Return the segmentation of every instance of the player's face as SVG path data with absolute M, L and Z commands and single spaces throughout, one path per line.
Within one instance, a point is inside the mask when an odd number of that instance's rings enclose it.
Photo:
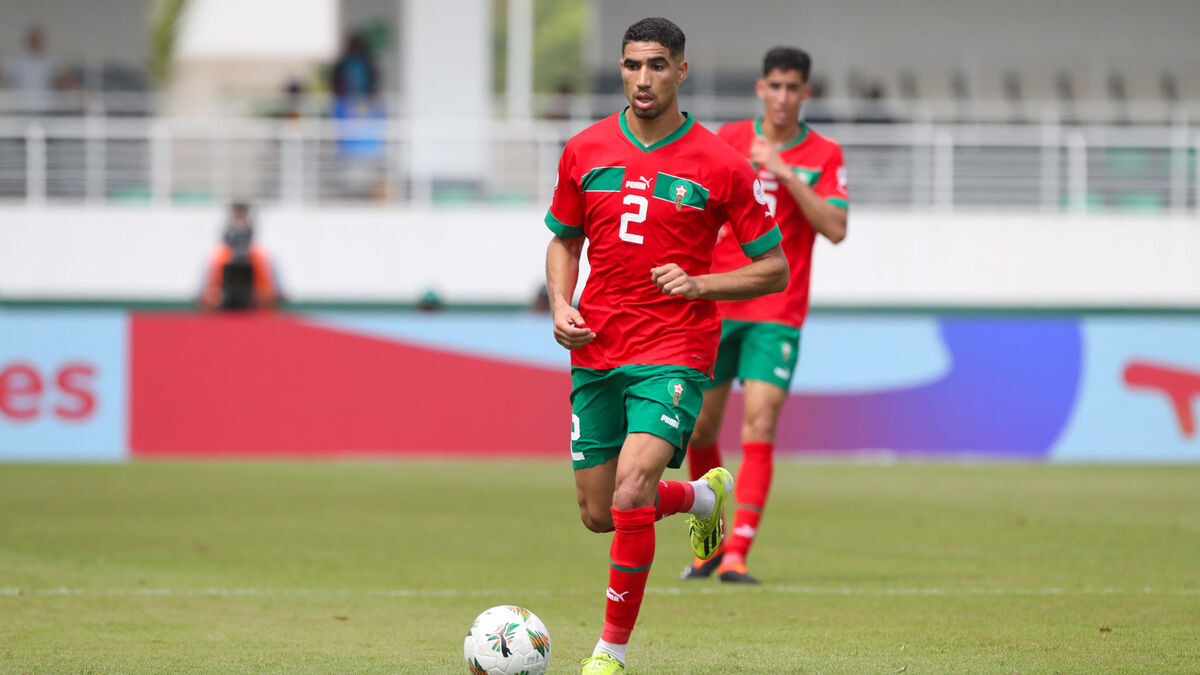
M 655 42 L 629 42 L 624 48 L 621 63 L 621 70 L 625 94 L 635 115 L 642 119 L 654 119 L 676 105 L 679 85 L 686 79 L 688 63 L 672 59 L 668 48 Z
M 773 69 L 756 83 L 757 96 L 764 102 L 764 114 L 766 119 L 775 125 L 784 126 L 798 119 L 800 108 L 803 102 L 809 98 L 811 88 L 799 71 Z

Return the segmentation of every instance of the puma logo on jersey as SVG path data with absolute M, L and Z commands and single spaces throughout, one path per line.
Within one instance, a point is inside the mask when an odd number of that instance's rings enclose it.
M 660 418 L 663 422 L 674 428 L 678 430 L 680 423 L 677 419 L 673 419 L 664 414 Z
M 630 592 L 628 591 L 618 593 L 610 587 L 608 587 L 606 593 L 606 597 L 610 600 L 616 602 L 625 602 L 625 596 Z
M 651 180 L 639 175 L 640 181 L 634 181 L 630 180 L 625 182 L 625 187 L 631 189 L 648 190 Z

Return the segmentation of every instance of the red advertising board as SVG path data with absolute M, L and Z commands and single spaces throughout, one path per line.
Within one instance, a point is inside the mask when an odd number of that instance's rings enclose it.
M 567 455 L 569 440 L 569 379 L 565 372 L 480 358 L 326 328 L 298 318 L 275 315 L 194 316 L 146 314 L 131 317 L 131 449 L 134 456 L 193 455 L 291 455 L 304 456 L 379 453 L 475 452 Z

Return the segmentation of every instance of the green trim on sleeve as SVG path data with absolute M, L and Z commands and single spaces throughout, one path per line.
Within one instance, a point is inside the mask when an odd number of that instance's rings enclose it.
M 832 204 L 845 210 L 848 210 L 849 206 L 848 202 L 846 199 L 838 197 L 829 197 L 825 200 Z
M 552 215 L 548 209 L 545 219 L 545 223 L 550 230 L 559 237 L 568 238 L 576 238 L 584 235 L 584 229 L 582 225 L 578 226 L 574 226 L 568 225 L 560 221 Z
M 741 249 L 746 256 L 752 258 L 764 253 L 782 241 L 782 235 L 777 225 L 763 235 L 749 242 L 741 243 Z
M 581 180 L 581 189 L 585 192 L 620 192 L 624 181 L 625 167 L 613 166 L 593 168 L 586 173 Z

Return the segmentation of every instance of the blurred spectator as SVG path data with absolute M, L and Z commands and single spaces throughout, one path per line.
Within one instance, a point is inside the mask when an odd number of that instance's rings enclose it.
M 802 105 L 802 119 L 809 124 L 831 123 L 836 121 L 828 100 L 828 82 L 822 77 L 815 74 L 810 82 L 811 95 Z
M 1113 107 L 1113 123 L 1117 125 L 1127 125 L 1131 123 L 1124 77 L 1120 72 L 1112 71 L 1108 75 L 1107 85 L 1109 97 Z
M 859 103 L 854 119 L 855 123 L 892 123 L 894 119 L 888 110 L 885 101 L 885 89 L 883 83 L 876 80 L 865 86 L 861 94 L 862 98 Z
M 282 97 L 274 114 L 275 118 L 295 120 L 306 116 L 306 92 L 304 86 L 299 80 L 291 79 L 284 86 Z
M 16 98 L 14 108 L 16 112 L 23 114 L 44 114 L 52 111 L 54 106 L 53 94 L 56 89 L 74 88 L 74 79 L 67 73 L 59 68 L 55 62 L 45 51 L 45 42 L 41 29 L 35 26 L 28 29 L 25 38 L 25 50 L 7 59 L 1 72 L 5 86 L 15 92 Z
M 370 47 L 362 33 L 355 33 L 348 40 L 345 50 L 334 65 L 332 75 L 333 103 L 332 116 L 337 122 L 338 131 L 337 150 L 343 165 L 339 174 L 341 196 L 358 199 L 386 198 L 385 173 L 385 136 L 387 113 L 382 99 L 378 95 L 378 73 Z
M 435 312 L 441 310 L 444 304 L 441 298 L 435 289 L 431 287 L 426 289 L 417 303 L 416 307 L 419 311 L 426 312 Z
M 220 241 L 210 256 L 200 300 L 202 306 L 208 309 L 232 310 L 273 309 L 282 303 L 283 297 L 275 270 L 265 250 L 253 243 L 254 224 L 249 204 L 235 203 L 230 206 L 229 219 Z
M 1025 114 L 1023 89 L 1021 75 L 1015 70 L 1009 70 L 1004 73 L 1002 82 L 1005 98 L 1009 105 L 1009 121 L 1013 124 L 1023 124 L 1028 121 Z
M 371 51 L 363 34 L 355 33 L 348 38 L 346 47 L 333 66 L 331 87 L 334 95 L 339 102 L 367 98 L 374 98 L 378 90 L 378 71 Z
M 1159 83 L 1160 91 L 1162 96 L 1165 101 L 1171 104 L 1176 104 L 1179 100 L 1177 81 L 1173 72 L 1168 71 L 1164 71 L 1160 74 Z
M 1071 75 L 1065 71 L 1061 71 L 1056 74 L 1055 81 L 1055 87 L 1060 104 L 1059 113 L 1061 123 L 1070 125 L 1079 123 L 1075 107 L 1075 99 L 1074 84 Z
M 570 82 L 565 80 L 560 83 L 556 89 L 556 96 L 544 115 L 545 119 L 552 120 L 567 120 L 571 118 L 572 112 L 574 89 Z

